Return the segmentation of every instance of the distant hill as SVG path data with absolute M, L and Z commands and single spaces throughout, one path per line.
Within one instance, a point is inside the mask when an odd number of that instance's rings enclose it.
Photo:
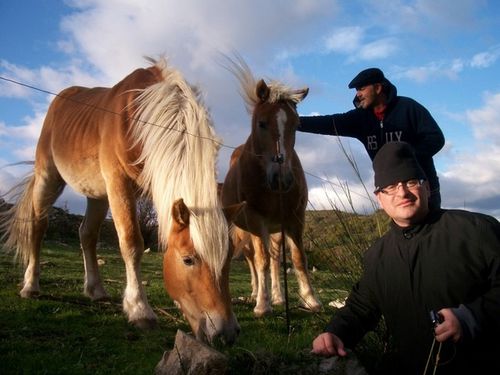
M 316 265 L 324 263 L 325 254 L 329 257 L 333 255 L 340 256 L 339 252 L 345 252 L 346 247 L 355 247 L 360 254 L 377 238 L 387 230 L 389 220 L 386 214 L 380 210 L 371 215 L 362 215 L 334 210 L 317 210 L 315 211 L 306 211 L 306 218 L 304 234 L 304 245 L 311 265 Z M 45 240 L 57 241 L 62 243 L 71 244 L 79 243 L 78 229 L 83 219 L 83 215 L 75 215 L 62 208 L 52 207 L 49 214 L 49 225 L 45 236 Z M 118 240 L 112 219 L 106 219 L 101 228 L 99 246 L 104 247 L 118 248 Z M 0 212 L 7 210 L 13 205 L 0 199 Z M 146 247 L 156 248 L 156 244 L 146 244 Z M 156 243 L 156 234 L 151 240 Z
M 49 225 L 45 237 L 46 240 L 57 241 L 63 243 L 70 244 L 79 243 L 79 238 L 78 229 L 83 219 L 83 215 L 75 215 L 70 213 L 64 209 L 56 207 L 52 207 L 49 213 Z M 100 240 L 101 245 L 105 247 L 118 247 L 118 241 L 115 228 L 111 219 L 106 219 L 101 227 Z M 13 206 L 0 198 L 0 212 L 4 212 Z

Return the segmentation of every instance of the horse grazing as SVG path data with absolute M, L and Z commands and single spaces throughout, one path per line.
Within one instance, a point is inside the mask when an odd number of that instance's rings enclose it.
M 259 317 L 272 312 L 268 290 L 269 272 L 271 272 L 272 304 L 282 304 L 284 300 L 280 282 L 280 243 L 284 240 L 291 253 L 291 257 L 298 282 L 301 302 L 305 307 L 313 311 L 320 311 L 321 304 L 314 294 L 307 268 L 307 261 L 303 246 L 303 236 L 305 212 L 307 201 L 307 186 L 304 173 L 299 159 L 294 149 L 296 129 L 299 123 L 296 105 L 306 97 L 308 89 L 293 90 L 278 82 L 272 81 L 268 84 L 263 80 L 256 81 L 246 63 L 241 59 L 237 63 L 228 58 L 231 64 L 227 67 L 239 80 L 248 112 L 252 115 L 251 132 L 245 143 L 236 148 L 231 156 L 230 167 L 222 187 L 221 198 L 223 205 L 247 202 L 240 214 L 235 218 L 232 230 L 232 240 L 236 249 L 242 249 L 250 267 L 252 279 L 252 297 L 257 298 L 253 313 Z M 285 239 L 281 238 L 282 225 L 285 233 Z
M 217 195 L 216 160 L 220 144 L 197 89 L 187 84 L 179 72 L 172 69 L 162 57 L 157 61 L 149 59 L 152 65 L 148 68 L 136 70 L 111 88 L 70 87 L 62 91 L 53 101 L 48 109 L 36 150 L 34 170 L 18 188 L 19 197 L 12 209 L 3 219 L 6 247 L 15 250 L 26 266 L 21 297 L 31 297 L 39 294 L 40 254 L 41 242 L 48 223 L 47 212 L 67 184 L 87 198 L 87 208 L 79 233 L 85 268 L 84 293 L 94 301 L 108 298 L 100 277 L 96 256 L 96 246 L 100 227 L 110 207 L 126 272 L 126 285 L 123 297 L 123 309 L 130 323 L 142 328 L 156 326 L 157 318 L 149 304 L 141 280 L 141 259 L 144 247 L 136 212 L 136 200 L 141 194 L 150 198 L 157 212 L 159 228 L 159 245 L 164 250 L 164 284 L 171 297 L 178 302 L 197 338 L 207 342 L 219 338 L 228 343 L 234 343 L 240 328 L 231 306 L 228 276 L 230 259 L 227 221 Z

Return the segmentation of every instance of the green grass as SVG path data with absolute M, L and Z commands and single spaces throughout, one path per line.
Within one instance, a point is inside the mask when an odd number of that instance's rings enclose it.
M 172 349 L 177 328 L 190 333 L 189 326 L 163 289 L 161 269 L 161 254 L 154 252 L 143 255 L 143 279 L 147 282 L 146 289 L 149 300 L 159 317 L 159 328 L 151 331 L 140 331 L 129 325 L 121 311 L 121 296 L 125 283 L 124 267 L 118 249 L 104 249 L 97 252 L 106 263 L 101 267 L 101 276 L 111 298 L 110 302 L 93 303 L 83 296 L 83 261 L 77 244 L 65 245 L 55 242 L 47 242 L 42 251 L 42 266 L 40 282 L 41 294 L 38 299 L 23 299 L 18 296 L 19 284 L 22 280 L 22 268 L 13 264 L 12 255 L 0 254 L 0 340 L 1 374 L 152 374 L 164 351 Z M 317 373 L 318 358 L 309 353 L 313 338 L 320 332 L 335 310 L 326 304 L 340 295 L 346 295 L 345 285 L 332 285 L 331 271 L 323 270 L 311 274 L 314 287 L 325 306 L 323 312 L 315 314 L 300 309 L 297 297 L 297 286 L 294 274 L 288 274 L 290 318 L 291 330 L 287 332 L 285 307 L 276 307 L 272 316 L 260 319 L 253 318 L 253 303 L 234 303 L 234 311 L 243 330 L 235 346 L 228 348 L 217 348 L 229 357 L 229 374 L 236 374 Z M 250 296 L 250 277 L 246 263 L 242 261 L 233 261 L 231 272 L 231 291 L 233 297 Z

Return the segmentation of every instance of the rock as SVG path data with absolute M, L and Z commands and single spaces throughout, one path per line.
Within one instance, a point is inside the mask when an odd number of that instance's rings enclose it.
M 361 365 L 359 361 L 352 351 L 348 351 L 348 357 L 342 358 L 337 356 L 328 358 L 322 360 L 319 366 L 319 373 L 330 373 L 348 375 L 369 375 L 365 368 Z
M 218 351 L 188 335 L 182 331 L 178 329 L 176 336 L 174 347 L 171 351 L 164 352 L 163 357 L 157 365 L 155 369 L 155 375 L 220 375 L 226 372 L 228 364 L 228 360 L 226 356 Z
M 328 303 L 329 306 L 336 308 L 340 308 L 344 306 L 346 301 L 345 297 L 344 299 L 340 299 L 334 300 Z

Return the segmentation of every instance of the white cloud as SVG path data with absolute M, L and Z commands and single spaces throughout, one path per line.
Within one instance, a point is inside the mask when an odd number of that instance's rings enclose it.
M 11 80 L 25 82 L 34 82 L 36 75 L 32 70 L 24 68 L 19 67 L 14 64 L 8 62 L 4 60 L 0 60 L 0 67 L 4 73 L 1 75 Z M 13 82 L 2 80 L 0 80 L 0 96 L 11 98 L 28 98 L 33 94 L 33 90 L 24 86 L 16 84 Z
M 498 188 L 500 181 L 500 93 L 486 93 L 484 105 L 480 108 L 467 110 L 464 117 L 470 126 L 474 137 L 469 142 L 469 147 L 465 150 L 455 151 L 454 162 L 442 175 L 442 185 L 451 187 L 446 194 L 452 206 L 462 208 L 463 204 L 469 205 L 479 210 L 490 210 L 500 203 Z M 486 207 L 480 203 L 489 201 Z
M 74 84 L 93 86 L 100 84 L 102 85 L 102 77 L 83 70 L 78 64 L 70 65 L 54 68 L 43 65 L 35 69 L 31 69 L 4 61 L 1 61 L 0 66 L 3 72 L 2 75 L 16 82 L 10 82 L 0 81 L 0 96 L 11 98 L 23 98 L 39 102 L 33 97 L 38 94 L 50 95 L 50 101 L 53 97 L 53 94 L 57 94 L 64 88 Z
M 485 103 L 483 107 L 466 111 L 466 118 L 470 123 L 475 135 L 477 139 L 482 140 L 494 141 L 496 145 L 500 146 L 500 93 L 484 93 Z
M 397 40 L 394 38 L 385 38 L 369 43 L 362 46 L 357 56 L 363 60 L 385 59 L 389 57 L 394 54 L 397 49 Z
M 463 61 L 459 58 L 447 61 L 434 61 L 422 66 L 399 67 L 395 68 L 395 73 L 392 75 L 396 78 L 406 78 L 420 83 L 429 81 L 430 80 L 443 77 L 452 80 L 456 80 L 458 76 L 463 70 L 465 65 Z
M 37 141 L 40 134 L 41 126 L 43 122 L 45 116 L 45 112 L 41 113 L 37 113 L 34 117 L 25 117 L 23 125 L 4 127 L 4 134 L 9 136 L 15 139 L 21 139 L 22 141 L 33 142 L 33 143 Z
M 367 34 L 366 30 L 359 26 L 352 26 L 335 29 L 325 40 L 325 51 L 349 55 L 349 61 L 366 60 L 366 61 L 387 58 L 394 54 L 398 48 L 398 42 L 396 38 L 392 37 L 382 38 L 372 41 L 366 41 L 365 33 Z
M 325 41 L 325 47 L 328 52 L 350 53 L 357 50 L 360 46 L 364 37 L 364 31 L 362 27 L 358 26 L 354 26 L 350 27 L 345 27 L 337 29 L 328 36 Z
M 500 56 L 500 46 L 495 46 L 488 51 L 478 53 L 471 58 L 470 65 L 473 68 L 487 68 L 493 65 L 497 61 Z
M 193 0 L 177 1 L 152 0 L 145 3 L 139 0 L 125 2 L 114 0 L 104 2 L 84 1 L 77 1 L 79 11 L 65 18 L 62 23 L 64 31 L 70 36 L 65 42 L 66 50 L 75 51 L 98 69 L 116 78 L 123 76 L 132 68 L 143 64 L 142 56 L 164 53 L 171 57 L 175 64 L 183 67 L 184 71 L 201 71 L 213 68 L 215 51 L 242 50 L 269 60 L 268 51 L 273 50 L 292 50 L 310 37 L 310 31 L 327 22 L 337 9 L 336 2 L 325 0 L 310 2 L 302 0 L 284 3 L 259 0 L 248 2 L 202 2 Z
M 365 190 L 361 184 L 349 184 L 329 179 L 330 183 L 325 183 L 321 186 L 315 187 L 309 189 L 309 209 L 322 210 L 326 210 L 337 209 L 348 212 L 354 212 L 360 214 L 371 214 L 379 207 L 372 193 Z
M 500 49 L 497 45 L 489 49 L 489 51 L 477 53 L 470 58 L 465 57 L 436 61 L 432 61 L 423 66 L 403 67 L 396 68 L 395 77 L 403 77 L 422 83 L 437 78 L 441 78 L 443 77 L 452 80 L 456 80 L 465 69 L 469 68 L 482 69 L 491 67 L 497 61 L 500 56 Z

